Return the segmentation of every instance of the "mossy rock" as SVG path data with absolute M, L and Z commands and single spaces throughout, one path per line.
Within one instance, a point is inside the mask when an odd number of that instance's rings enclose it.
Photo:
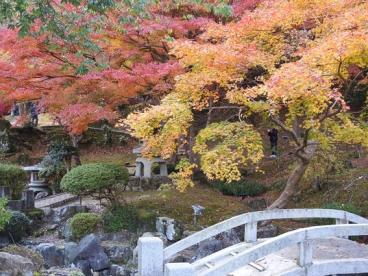
M 45 215 L 44 214 L 43 210 L 35 208 L 33 209 L 31 209 L 26 211 L 26 215 L 31 219 L 43 219 L 41 218 Z
M 140 228 L 144 229 L 145 232 L 150 231 L 155 231 L 156 227 L 156 225 L 155 227 L 157 215 L 153 212 L 145 209 L 138 209 L 138 214 L 137 212 L 138 217 L 138 221 L 139 225 Z
M 36 271 L 37 270 L 41 270 L 43 266 L 44 262 L 44 260 L 42 256 L 38 253 L 28 248 L 15 245 L 10 245 L 0 250 L 3 252 L 5 252 L 13 255 L 17 255 L 30 259 L 35 266 Z

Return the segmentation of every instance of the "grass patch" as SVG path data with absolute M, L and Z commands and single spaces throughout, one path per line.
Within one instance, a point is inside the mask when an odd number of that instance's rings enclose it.
M 144 210 L 155 213 L 158 216 L 167 216 L 176 219 L 185 225 L 187 229 L 196 229 L 193 225 L 193 211 L 191 206 L 195 204 L 200 204 L 206 208 L 203 215 L 199 220 L 199 225 L 204 226 L 209 226 L 238 214 L 249 211 L 249 209 L 237 198 L 222 195 L 219 191 L 209 187 L 201 185 L 196 185 L 196 186 L 187 190 L 186 192 L 182 193 L 174 189 L 163 191 L 158 191 L 144 192 L 145 196 L 135 200 L 131 204 L 140 210 Z

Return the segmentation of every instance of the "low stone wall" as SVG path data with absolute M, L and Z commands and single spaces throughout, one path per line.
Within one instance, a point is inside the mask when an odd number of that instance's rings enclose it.
M 160 186 L 161 184 L 170 183 L 172 182 L 170 178 L 166 176 L 153 176 L 152 178 L 140 177 L 133 176 L 129 177 L 129 183 L 128 181 L 127 191 L 138 191 L 157 190 Z
M 22 199 L 18 200 L 12 200 L 11 197 L 11 189 L 8 187 L 1 186 L 0 189 L 0 198 L 4 197 L 8 198 L 8 208 L 13 210 L 20 211 L 32 209 L 35 207 L 34 196 L 34 192 L 29 190 L 23 191 L 22 194 Z

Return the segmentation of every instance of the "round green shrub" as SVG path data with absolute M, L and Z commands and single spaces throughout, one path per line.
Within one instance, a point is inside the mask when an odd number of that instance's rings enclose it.
M 5 232 L 9 235 L 10 239 L 15 241 L 15 242 L 19 241 L 25 236 L 29 235 L 31 231 L 31 222 L 27 216 L 23 213 L 18 211 L 11 211 L 11 217 L 5 228 Z
M 26 185 L 27 179 L 27 175 L 25 171 L 20 167 L 15 165 L 8 164 L 4 164 L 0 163 L 0 186 L 6 186 L 12 189 L 12 199 L 19 199 L 21 198 L 21 194 L 24 189 Z
M 119 165 L 106 163 L 95 163 L 93 164 L 88 164 L 79 166 L 73 169 L 64 176 L 61 182 L 61 188 L 67 192 L 78 195 L 90 195 L 100 199 L 104 198 L 108 199 L 112 202 L 116 200 L 119 192 L 123 191 L 128 183 L 129 175 L 128 171 L 126 168 Z
M 250 197 L 258 196 L 262 194 L 267 190 L 265 186 L 257 182 L 251 182 L 244 180 L 239 180 L 241 181 L 236 181 L 229 183 L 218 181 L 212 182 L 213 186 L 220 191 L 225 195 L 238 196 L 252 196 Z
M 103 214 L 103 218 L 104 230 L 107 232 L 117 232 L 123 230 L 128 230 L 133 232 L 137 230 L 139 225 L 139 212 L 135 207 L 127 205 L 123 206 L 116 205 L 111 207 Z
M 72 217 L 70 223 L 72 235 L 77 239 L 79 239 L 83 237 L 88 234 L 90 234 L 96 231 L 98 227 L 98 226 L 101 222 L 101 218 L 98 214 L 90 213 L 78 213 Z

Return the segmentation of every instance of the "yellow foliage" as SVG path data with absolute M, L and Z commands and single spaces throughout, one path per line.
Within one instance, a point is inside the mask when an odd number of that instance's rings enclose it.
M 188 159 L 184 158 L 180 160 L 181 161 L 177 164 L 176 169 L 179 171 L 170 174 L 170 177 L 176 187 L 180 192 L 184 192 L 188 187 L 192 187 L 194 186 L 194 182 L 192 181 L 193 171 L 193 170 L 197 168 L 197 165 L 191 163 Z
M 195 145 L 193 149 L 195 153 L 200 154 L 200 160 L 201 168 L 209 179 L 217 179 L 224 180 L 228 182 L 239 180 L 241 176 L 239 169 L 240 166 L 247 167 L 247 166 L 257 164 L 263 157 L 263 150 L 262 139 L 259 133 L 250 125 L 242 122 L 232 123 L 223 122 L 219 123 L 214 123 L 201 130 L 197 136 Z
M 148 157 L 160 156 L 163 158 L 170 158 L 176 151 L 180 137 L 185 136 L 192 120 L 192 113 L 188 105 L 184 103 L 178 102 L 170 95 L 163 100 L 161 105 L 157 106 L 153 106 L 141 113 L 134 113 L 128 116 L 126 122 L 131 128 L 134 136 L 144 141 L 145 145 L 142 153 Z

